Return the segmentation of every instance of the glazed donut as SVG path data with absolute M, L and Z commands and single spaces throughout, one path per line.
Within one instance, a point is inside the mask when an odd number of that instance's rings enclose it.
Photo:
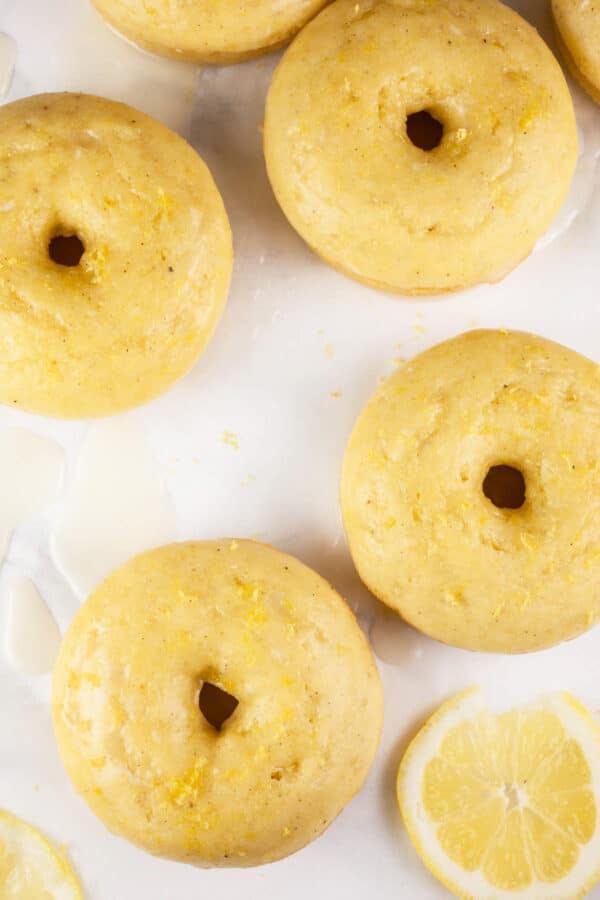
M 577 158 L 577 138 L 572 102 L 560 66 L 534 29 L 509 8 L 493 0 L 337 0 L 316 17 L 293 42 L 276 71 L 267 99 L 264 139 L 268 173 L 274 192 L 288 220 L 315 252 L 343 273 L 378 288 L 406 294 L 436 294 L 502 278 L 528 255 L 557 212 L 567 192 Z
M 53 719 L 60 753 L 74 786 L 109 828 L 154 854 L 204 866 L 253 866 L 294 853 L 320 834 L 361 787 L 376 753 L 382 722 L 382 690 L 371 651 L 349 608 L 321 577 L 294 559 L 267 546 L 241 540 L 171 545 L 139 556 L 112 575 L 79 610 L 65 637 L 53 677 Z
M 185 141 L 155 120 L 122 104 L 82 94 L 51 94 L 31 97 L 0 108 L 0 401 L 31 412 L 60 417 L 105 416 L 143 403 L 166 390 L 194 364 L 215 327 L 225 303 L 232 266 L 231 233 L 222 200 L 206 166 Z
M 91 0 L 101 14 L 116 29 L 139 46 L 158 54 L 199 63 L 234 63 L 266 53 L 284 44 L 326 4 L 327 0 L 287 0 L 283 3 L 272 0 L 255 0 L 251 3 L 240 0 L 229 0 L 225 3 L 197 0 L 156 0 L 152 4 L 142 3 L 137 0 Z
M 342 512 L 352 556 L 363 581 L 374 594 L 416 628 L 443 642 L 468 649 L 512 653 L 542 649 L 585 632 L 600 616 L 600 366 L 570 350 L 542 338 L 520 332 L 471 331 L 426 351 L 397 371 L 376 393 L 355 425 L 344 459 L 341 489 Z
M 592 2 L 581 2 L 581 0 L 552 0 L 552 11 L 558 46 L 571 74 L 597 103 L 600 103 L 600 7 Z

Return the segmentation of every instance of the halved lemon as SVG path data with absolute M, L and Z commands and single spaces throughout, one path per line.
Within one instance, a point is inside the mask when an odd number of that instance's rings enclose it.
M 409 745 L 398 772 L 397 795 L 404 821 L 417 851 L 431 872 L 457 896 L 471 900 L 524 900 L 574 900 L 585 895 L 600 878 L 600 730 L 588 712 L 566 693 L 556 694 L 527 706 L 496 715 L 486 709 L 482 692 L 475 687 L 447 702 L 433 715 Z
M 0 810 L 0 899 L 5 900 L 82 900 L 83 896 L 81 888 L 68 862 L 56 852 L 44 836 L 35 829 L 20 819 L 7 812 Z

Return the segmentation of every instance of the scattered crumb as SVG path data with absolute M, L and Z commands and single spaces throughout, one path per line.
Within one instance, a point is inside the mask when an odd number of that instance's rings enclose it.
M 327 343 L 325 349 L 326 355 L 328 359 L 333 359 L 334 355 L 334 349 L 332 343 Z
M 222 442 L 236 450 L 240 450 L 239 437 L 237 433 L 226 430 L 223 433 L 222 438 Z
M 392 362 L 395 367 L 398 367 L 402 365 L 407 361 L 406 358 L 402 357 L 395 357 L 397 358 L 393 358 Z
M 341 392 L 339 391 L 334 391 L 329 394 L 330 398 L 335 399 L 339 398 L 341 396 Z
M 425 333 L 425 329 L 420 325 L 413 325 L 413 330 L 419 334 L 424 335 Z
M 252 482 L 256 480 L 254 475 L 252 474 L 248 474 L 248 475 L 244 481 L 240 482 L 240 486 L 243 487 L 247 487 Z
M 477 319 L 472 319 L 469 324 L 470 326 L 470 327 L 474 328 L 478 327 L 479 323 Z
M 35 792 L 39 792 L 40 790 L 39 784 L 35 784 L 34 786 L 34 790 Z

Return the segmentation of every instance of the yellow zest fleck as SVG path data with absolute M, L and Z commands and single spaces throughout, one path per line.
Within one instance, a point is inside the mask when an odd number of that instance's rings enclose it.
M 446 590 L 443 595 L 444 602 L 453 607 L 464 606 L 466 601 L 465 600 L 463 591 L 460 587 L 452 590 Z
M 260 595 L 261 589 L 259 584 L 246 582 L 237 576 L 234 576 L 234 581 L 238 589 L 240 596 L 246 601 L 251 601 L 256 602 Z
M 157 189 L 157 200 L 158 210 L 154 218 L 154 224 L 160 224 L 165 219 L 170 218 L 172 208 L 174 204 L 173 200 L 170 196 L 166 194 L 162 188 Z
M 194 766 L 188 770 L 179 778 L 172 779 L 168 783 L 168 787 L 170 798 L 176 805 L 181 806 L 191 799 L 196 798 L 203 784 L 203 770 L 208 761 L 205 757 L 199 757 Z
M 85 671 L 80 673 L 70 670 L 68 682 L 68 687 L 78 689 L 81 687 L 82 682 L 88 683 L 95 687 L 100 687 L 102 683 L 100 677 L 95 673 Z
M 239 437 L 235 432 L 232 432 L 227 430 L 223 432 L 222 438 L 222 442 L 227 445 L 232 447 L 235 450 L 240 450 Z
M 91 275 L 92 282 L 96 284 L 100 282 L 105 275 L 107 262 L 109 255 L 109 251 L 107 246 L 102 246 L 84 255 L 82 262 L 83 267 L 87 273 Z

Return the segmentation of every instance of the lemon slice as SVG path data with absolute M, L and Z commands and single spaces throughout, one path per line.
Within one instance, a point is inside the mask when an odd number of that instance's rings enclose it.
M 65 859 L 56 852 L 43 835 L 26 823 L 5 811 L 0 810 L 0 897 L 4 900 L 82 900 L 83 896 L 81 888 L 70 866 Z
M 442 705 L 412 741 L 400 765 L 397 784 L 398 801 L 407 828 L 419 854 L 432 873 L 459 897 L 492 900 L 503 898 L 535 900 L 574 900 L 584 895 L 600 878 L 600 730 L 588 712 L 566 693 L 557 694 L 531 705 L 496 715 L 486 709 L 481 691 L 474 687 Z

